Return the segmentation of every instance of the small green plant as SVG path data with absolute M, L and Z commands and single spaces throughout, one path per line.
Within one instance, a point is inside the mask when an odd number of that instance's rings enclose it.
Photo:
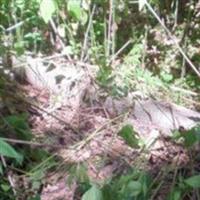
M 123 175 L 117 176 L 113 178 L 105 184 L 103 186 L 99 186 L 98 184 L 91 183 L 91 186 L 86 190 L 82 196 L 82 200 L 87 200 L 91 199 L 96 200 L 124 200 L 135 199 L 148 200 L 149 198 L 150 187 L 151 179 L 149 175 L 143 172 L 137 170 L 131 169 L 130 172 L 125 175 Z
M 178 131 L 176 131 L 173 136 L 172 138 L 176 140 L 177 141 L 182 140 L 184 145 L 186 148 L 190 148 L 194 147 L 194 145 L 200 142 L 200 126 L 198 125 L 193 128 L 189 130 L 183 130 L 185 129 Z
M 3 140 L 3 138 L 0 138 L 0 156 L 4 156 L 9 158 L 13 158 L 17 160 L 16 161 L 19 163 L 22 163 L 23 159 L 23 156 L 14 149 L 13 147 Z M 1 170 L 2 172 L 2 167 Z
M 122 137 L 129 146 L 133 148 L 139 148 L 139 140 L 136 133 L 131 125 L 127 124 L 129 125 L 126 125 L 123 127 L 122 128 L 119 132 L 118 135 Z
M 193 175 L 187 178 L 179 177 L 179 180 L 176 186 L 172 188 L 172 189 L 167 198 L 167 200 L 180 200 L 185 199 L 183 198 L 188 196 L 186 195 L 190 195 L 190 193 L 195 191 L 196 190 L 199 195 L 200 189 L 200 176 L 199 174 L 197 175 Z

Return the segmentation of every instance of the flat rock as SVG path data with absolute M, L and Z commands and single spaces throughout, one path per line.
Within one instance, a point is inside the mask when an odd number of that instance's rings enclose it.
M 163 101 L 159 101 L 151 99 L 141 100 L 135 100 L 131 102 L 130 99 L 114 100 L 116 99 L 109 98 L 105 103 L 106 108 L 111 114 L 118 115 L 128 111 L 130 113 L 127 121 L 133 125 L 137 132 L 143 136 L 145 136 L 154 130 L 158 130 L 161 133 L 168 136 L 173 132 L 171 131 L 178 130 L 179 128 L 183 128 L 186 130 L 190 129 L 200 123 L 200 113 L 172 103 L 168 103 Z
M 168 135 L 169 134 L 174 130 L 178 130 L 180 128 L 189 129 L 200 123 L 200 113 L 197 112 L 190 109 L 185 108 L 185 107 L 174 104 L 161 101 L 158 101 L 151 99 L 147 100 L 141 101 L 136 101 L 135 104 L 133 112 L 131 113 L 131 117 L 132 117 L 143 124 L 150 124 L 155 127 L 156 127 L 163 133 Z

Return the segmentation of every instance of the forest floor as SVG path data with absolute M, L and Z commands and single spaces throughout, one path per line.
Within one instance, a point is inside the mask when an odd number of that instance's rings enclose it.
M 142 124 L 138 121 L 134 121 L 134 127 L 139 127 L 146 134 L 145 139 L 152 135 L 145 148 L 142 142 L 147 142 L 139 139 L 139 135 L 135 134 L 135 144 L 128 144 L 118 133 L 131 122 L 127 122 L 128 110 L 120 114 L 111 109 L 110 105 L 106 105 L 105 98 L 94 98 L 94 94 L 98 94 L 97 84 L 93 87 L 92 96 L 90 92 L 88 97 L 77 106 L 77 101 L 74 101 L 75 104 L 70 106 L 62 103 L 68 100 L 67 95 L 58 106 L 54 107 L 55 103 L 50 92 L 44 88 L 37 88 L 32 84 L 25 82 L 25 84 L 18 84 L 10 99 L 13 101 L 12 96 L 14 93 L 15 101 L 11 103 L 18 112 L 28 111 L 28 121 L 31 131 L 34 136 L 34 140 L 30 143 L 35 149 L 41 148 L 51 153 L 51 155 L 57 159 L 57 167 L 53 170 L 48 170 L 42 179 L 41 200 L 55 200 L 60 199 L 67 200 L 80 199 L 80 194 L 78 189 L 79 182 L 75 179 L 71 180 L 71 171 L 67 167 L 73 165 L 77 166 L 86 165 L 86 175 L 90 181 L 102 185 L 112 178 L 122 174 L 126 174 L 130 168 L 135 168 L 147 172 L 152 176 L 154 180 L 164 179 L 164 183 L 158 189 L 154 191 L 151 198 L 156 199 L 165 199 L 171 188 L 171 184 L 174 180 L 174 168 L 181 169 L 187 169 L 188 165 L 191 161 L 191 153 L 179 143 L 175 142 L 168 137 L 153 138 L 159 133 L 154 126 Z M 122 97 L 117 108 L 123 110 L 120 104 L 125 104 Z M 198 169 L 199 161 L 193 163 Z
M 33 99 L 37 104 L 30 103 L 28 110 L 29 114 L 29 124 L 37 142 L 43 144 L 43 148 L 49 151 L 60 159 L 61 163 L 55 172 L 51 172 L 46 176 L 45 185 L 42 190 L 41 195 L 42 200 L 47 200 L 64 199 L 68 200 L 73 199 L 79 199 L 77 192 L 78 183 L 75 181 L 68 185 L 67 181 L 70 175 L 63 166 L 63 164 L 74 164 L 87 163 L 87 174 L 90 180 L 101 184 L 114 176 L 125 173 L 132 167 L 147 171 L 155 178 L 164 170 L 170 171 L 170 167 L 177 166 L 180 168 L 186 167 L 189 162 L 190 158 L 186 149 L 182 146 L 166 138 L 159 139 L 158 141 L 151 141 L 152 143 L 148 149 L 135 147 L 135 148 L 130 147 L 118 134 L 120 130 L 126 123 L 126 113 L 122 115 L 114 115 L 107 109 L 103 100 L 82 102 L 75 110 L 63 105 L 58 108 L 49 111 L 51 100 L 51 95 L 47 90 L 34 88 L 32 84 L 27 84 L 21 86 L 27 99 Z M 155 194 L 157 199 L 163 199 L 171 188 L 172 175 L 159 190 Z M 153 127 L 149 127 L 146 134 L 154 134 L 155 131 Z

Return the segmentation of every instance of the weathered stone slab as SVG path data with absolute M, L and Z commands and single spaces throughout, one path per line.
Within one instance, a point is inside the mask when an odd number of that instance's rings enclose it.
M 152 124 L 152 126 L 157 127 L 162 133 L 166 134 L 170 134 L 172 130 L 177 130 L 180 128 L 189 129 L 196 125 L 200 122 L 200 113 L 197 112 L 190 109 L 188 109 L 182 106 L 161 101 L 158 101 L 151 99 L 147 100 L 141 101 L 136 101 L 135 104 L 133 112 L 131 113 L 131 117 L 132 117 L 143 124 Z
M 180 128 L 184 128 L 186 130 L 191 128 L 200 123 L 200 113 L 172 103 L 168 103 L 163 101 L 159 101 L 151 99 L 141 100 L 131 100 L 129 97 L 117 100 L 113 99 L 110 97 L 106 100 L 105 105 L 106 109 L 114 116 L 127 112 L 129 112 L 129 117 L 127 118 L 127 122 L 132 124 L 136 131 L 142 136 L 146 136 L 155 130 L 156 130 L 163 134 L 168 136 L 171 135 L 172 131 L 177 130 Z

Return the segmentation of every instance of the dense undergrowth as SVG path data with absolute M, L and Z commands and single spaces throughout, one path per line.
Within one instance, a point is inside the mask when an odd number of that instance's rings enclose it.
M 26 103 L 22 101 L 24 97 L 10 79 L 7 72 L 14 67 L 16 58 L 29 54 L 33 56 L 44 55 L 53 55 L 57 53 L 63 54 L 68 60 L 79 61 L 93 65 L 98 65 L 99 69 L 95 80 L 103 91 L 113 96 L 120 98 L 133 91 L 142 91 L 142 97 L 152 96 L 157 98 L 168 100 L 200 110 L 200 73 L 199 69 L 200 21 L 199 1 L 189 1 L 169 0 L 159 1 L 155 0 L 147 1 L 141 0 L 137 1 L 109 0 L 98 1 L 76 0 L 2 0 L 0 4 L 0 56 L 1 60 L 0 83 L 0 154 L 1 158 L 0 167 L 0 199 L 4 200 L 13 199 L 20 199 L 39 200 L 41 192 L 46 183 L 46 174 L 55 171 L 59 168 L 70 168 L 71 178 L 77 180 L 78 184 L 76 192 L 77 199 L 88 200 L 141 200 L 166 199 L 171 200 L 194 199 L 200 199 L 200 170 L 199 166 L 200 160 L 199 153 L 195 154 L 200 138 L 200 131 L 198 127 L 183 134 L 176 133 L 174 140 L 181 141 L 188 154 L 190 159 L 187 166 L 164 166 L 155 173 L 150 170 L 137 168 L 133 165 L 126 168 L 123 173 L 121 171 L 103 182 L 95 182 L 86 174 L 87 168 L 84 163 L 72 166 L 65 165 L 54 154 L 49 152 L 44 148 L 39 148 L 31 131 L 28 108 Z M 122 137 L 130 146 L 138 142 L 134 136 L 134 131 L 125 129 Z

